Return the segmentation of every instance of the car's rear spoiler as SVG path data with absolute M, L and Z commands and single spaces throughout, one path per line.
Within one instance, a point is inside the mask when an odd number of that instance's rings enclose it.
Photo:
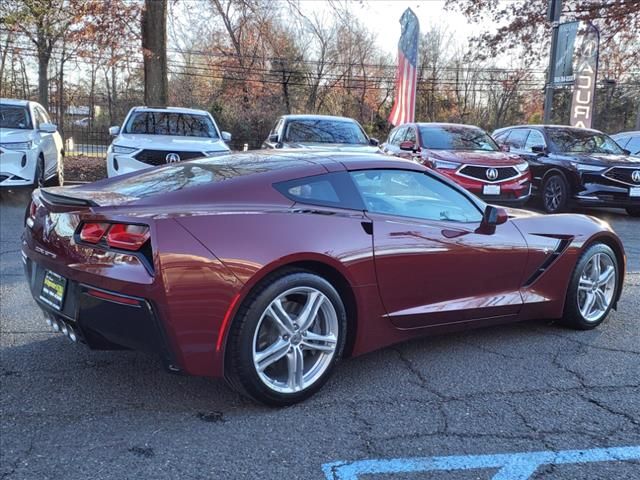
M 40 190 L 40 196 L 45 202 L 55 206 L 61 206 L 65 207 L 69 206 L 88 207 L 92 207 L 99 205 L 92 200 L 81 198 L 77 198 L 48 192 L 45 190 Z
M 139 200 L 138 197 L 103 190 L 87 188 L 83 186 L 82 188 L 72 187 L 53 187 L 39 190 L 39 194 L 43 201 L 52 206 L 56 207 L 67 208 L 72 207 L 85 208 L 111 206 L 119 205 Z

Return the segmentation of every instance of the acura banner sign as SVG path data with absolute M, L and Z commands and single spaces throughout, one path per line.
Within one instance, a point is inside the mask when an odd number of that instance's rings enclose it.
M 558 34 L 555 55 L 555 64 L 553 70 L 553 85 L 559 85 L 571 83 L 575 80 L 573 66 L 575 43 L 578 30 L 579 22 L 571 22 L 558 25 Z
M 575 79 L 573 96 L 570 119 L 570 125 L 575 127 L 586 128 L 591 128 L 595 104 L 594 99 L 597 76 L 599 41 L 599 32 L 595 26 L 590 23 L 585 27 L 580 46 L 576 54 L 577 57 L 574 70 Z

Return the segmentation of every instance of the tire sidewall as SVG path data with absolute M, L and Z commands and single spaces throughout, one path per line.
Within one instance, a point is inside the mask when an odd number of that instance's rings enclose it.
M 552 174 L 544 181 L 542 195 L 542 201 L 544 209 L 548 213 L 554 214 L 563 212 L 566 208 L 568 201 L 568 185 L 566 181 L 562 175 L 555 173 Z M 546 200 L 546 190 L 548 185 L 553 179 L 557 179 L 562 190 L 562 200 L 556 209 L 552 210 L 548 208 Z
M 251 397 L 266 404 L 274 406 L 285 406 L 299 402 L 311 396 L 321 388 L 331 375 L 333 369 L 343 353 L 347 330 L 346 310 L 338 292 L 327 280 L 314 274 L 306 272 L 293 272 L 278 278 L 271 282 L 263 282 L 261 286 L 256 287 L 239 310 L 230 328 L 230 340 L 227 346 L 227 362 L 236 383 L 240 383 L 244 391 Z M 254 367 L 253 358 L 253 344 L 255 331 L 265 310 L 276 297 L 290 289 L 303 286 L 315 288 L 322 292 L 332 303 L 338 317 L 338 340 L 332 361 L 321 377 L 314 384 L 299 392 L 289 394 L 274 391 L 263 383 Z
M 586 330 L 592 329 L 598 326 L 606 319 L 614 305 L 620 287 L 619 268 L 617 257 L 611 248 L 602 243 L 596 243 L 585 250 L 578 261 L 572 275 L 566 299 L 565 309 L 563 319 L 568 325 L 579 329 Z M 612 301 L 603 315 L 596 321 L 587 321 L 580 311 L 578 304 L 578 288 L 581 275 L 586 265 L 593 256 L 599 253 L 608 255 L 613 262 L 615 269 L 615 284 L 614 293 Z
M 33 188 L 35 189 L 39 188 L 44 187 L 45 181 L 45 175 L 44 168 L 45 170 L 44 162 L 44 158 L 39 154 L 34 174 Z

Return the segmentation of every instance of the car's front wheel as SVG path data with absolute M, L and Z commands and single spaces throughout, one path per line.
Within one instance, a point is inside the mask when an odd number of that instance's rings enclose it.
M 633 217 L 640 217 L 640 207 L 627 207 L 626 210 L 628 214 L 629 215 Z
M 310 272 L 295 270 L 286 272 L 261 284 L 249 296 L 238 311 L 230 330 L 227 346 L 227 366 L 225 374 L 232 387 L 257 401 L 274 406 L 285 406 L 304 400 L 319 390 L 329 377 L 344 348 L 347 324 L 345 307 L 337 291 L 327 280 Z
M 551 174 L 544 182 L 542 191 L 544 208 L 547 213 L 561 213 L 566 209 L 568 201 L 568 185 L 564 178 L 558 174 Z
M 45 186 L 45 168 L 44 159 L 42 155 L 40 155 L 37 161 L 34 176 L 33 188 L 41 188 Z
M 562 323 L 571 327 L 583 330 L 593 329 L 601 323 L 609 313 L 613 305 L 618 290 L 619 274 L 619 268 L 616 256 L 610 247 L 601 243 L 590 246 L 581 256 L 574 270 L 567 295 Z

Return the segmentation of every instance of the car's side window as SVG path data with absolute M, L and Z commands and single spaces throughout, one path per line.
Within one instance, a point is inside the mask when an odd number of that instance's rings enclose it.
M 393 129 L 389 134 L 386 141 L 387 144 L 393 144 L 393 140 L 395 136 L 397 133 L 397 129 Z
M 525 146 L 528 136 L 529 130 L 524 128 L 518 128 L 511 131 L 505 143 L 511 148 L 517 150 L 523 150 Z
M 43 122 L 47 123 L 51 123 L 51 120 L 48 114 L 45 110 L 40 107 L 36 107 L 36 108 L 40 115 L 43 120 Z
M 273 185 L 277 190 L 288 198 L 299 203 L 351 209 L 364 210 L 362 202 L 357 193 L 354 189 L 353 184 L 346 172 L 336 172 L 325 174 L 312 176 L 278 183 Z
M 525 145 L 524 150 L 527 152 L 532 152 L 532 147 L 537 146 L 546 146 L 546 143 L 542 134 L 539 131 L 531 129 L 529 132 Z
M 404 142 L 404 137 L 406 133 L 406 127 L 399 127 L 392 141 L 392 144 L 398 146 L 403 140 Z
M 637 155 L 640 154 L 640 136 L 634 136 L 636 137 L 631 137 L 630 141 L 626 144 L 625 149 L 630 151 L 633 155 Z
M 417 140 L 415 130 L 413 127 L 408 127 L 407 130 L 407 132 L 405 136 L 405 140 L 403 141 L 410 141 L 415 144 Z
M 369 170 L 350 172 L 354 182 L 362 197 L 366 208 L 370 212 L 439 221 L 468 222 L 480 222 L 482 218 L 482 212 L 468 197 L 451 186 L 423 172 L 402 170 L 388 170 Z
M 505 132 L 501 132 L 497 134 L 493 137 L 496 142 L 500 143 L 504 143 L 510 132 L 511 131 L 507 131 Z
M 46 120 L 38 107 L 34 107 L 33 111 L 35 123 L 35 128 L 38 129 L 42 123 L 46 123 Z

